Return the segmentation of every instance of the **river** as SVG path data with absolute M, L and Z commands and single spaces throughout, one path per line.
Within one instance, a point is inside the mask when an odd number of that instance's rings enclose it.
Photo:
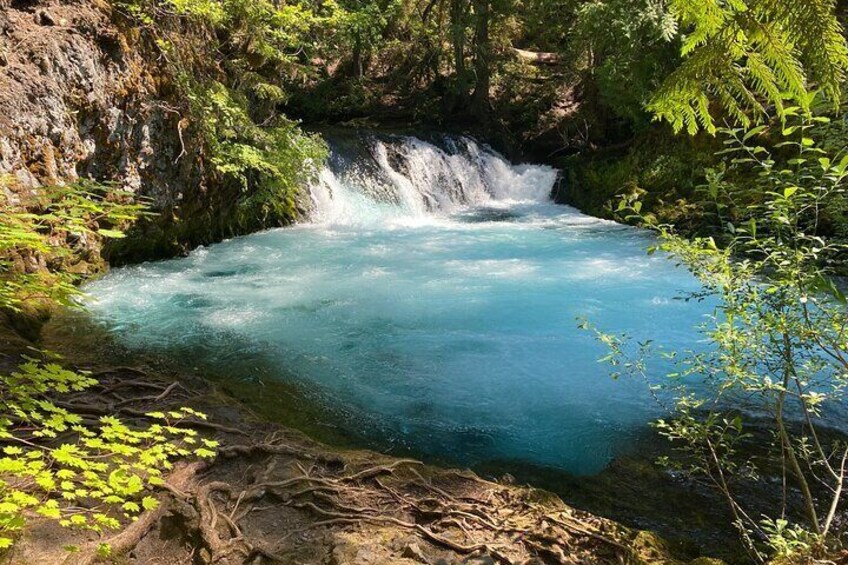
M 314 207 L 309 223 L 237 238 L 193 251 L 188 257 L 121 268 L 87 286 L 92 312 L 125 346 L 165 352 L 218 370 L 258 391 L 272 379 L 289 383 L 318 410 L 312 412 L 317 422 L 343 429 L 364 446 L 474 467 L 497 462 L 560 469 L 577 476 L 599 473 L 618 455 L 627 454 L 659 409 L 643 382 L 609 378 L 609 367 L 597 361 L 606 351 L 590 332 L 578 329 L 577 317 L 585 317 L 602 328 L 681 349 L 694 346 L 704 306 L 677 299 L 698 286 L 691 276 L 660 255 L 647 256 L 650 234 L 585 215 L 549 200 L 558 172 L 546 166 L 516 165 L 467 137 L 433 136 L 428 139 L 363 134 L 334 143 L 330 163 L 311 190 Z M 263 358 L 262 372 L 243 360 Z

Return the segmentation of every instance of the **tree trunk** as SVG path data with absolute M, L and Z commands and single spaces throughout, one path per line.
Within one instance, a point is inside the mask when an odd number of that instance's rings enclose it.
M 467 93 L 467 73 L 465 65 L 465 29 L 466 13 L 467 0 L 451 0 L 450 8 L 451 28 L 454 64 L 456 76 L 456 94 L 458 99 L 463 100 Z
M 362 51 L 361 40 L 357 37 L 355 41 L 352 56 L 353 71 L 356 78 L 362 78 L 364 75 L 363 54 Z
M 784 331 L 783 338 L 783 353 L 784 361 L 783 390 L 778 393 L 775 413 L 778 435 L 791 470 L 796 477 L 805 507 L 806 514 L 811 528 L 817 535 L 821 535 L 821 528 L 818 518 L 814 498 L 810 489 L 809 484 L 797 457 L 795 447 L 792 442 L 792 438 L 786 428 L 784 420 L 784 408 L 786 395 L 795 374 L 794 361 L 791 338 Z
M 490 71 L 491 46 L 489 36 L 490 0 L 473 0 L 475 16 L 475 54 L 474 67 L 476 78 L 475 87 L 472 99 L 472 111 L 479 119 L 486 119 L 489 115 L 490 105 L 489 98 L 491 78 Z

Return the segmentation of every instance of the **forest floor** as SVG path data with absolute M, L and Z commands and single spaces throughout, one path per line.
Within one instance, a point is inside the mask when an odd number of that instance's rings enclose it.
M 393 458 L 368 451 L 330 448 L 282 425 L 263 420 L 210 383 L 195 376 L 163 372 L 160 367 L 106 365 L 94 350 L 61 351 L 69 367 L 92 372 L 100 384 L 88 391 L 63 399 L 64 406 L 92 417 L 115 413 L 130 423 L 143 423 L 145 412 L 187 406 L 206 412 L 209 420 L 197 422 L 198 431 L 222 444 L 212 461 L 181 461 L 171 472 L 159 506 L 118 531 L 101 536 L 59 528 L 54 522 L 34 519 L 9 556 L 8 564 L 80 564 L 96 562 L 96 546 L 105 541 L 113 546 L 112 563 L 162 565 L 216 563 L 224 565 L 268 563 L 362 565 L 370 564 L 535 563 L 677 563 L 657 537 L 566 506 L 556 495 L 538 489 L 485 480 L 471 472 L 430 466 L 413 460 Z M 10 371 L 31 344 L 0 326 L 0 369 Z M 79 546 L 79 551 L 68 553 L 65 546 Z

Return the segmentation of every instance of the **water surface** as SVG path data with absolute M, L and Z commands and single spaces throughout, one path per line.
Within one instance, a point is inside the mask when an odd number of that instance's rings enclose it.
M 292 383 L 307 400 L 323 408 L 315 417 L 348 430 L 362 445 L 475 467 L 501 461 L 558 469 L 574 474 L 597 474 L 617 456 L 628 452 L 658 409 L 643 383 L 610 379 L 607 367 L 596 360 L 606 352 L 575 320 L 582 315 L 607 330 L 648 337 L 675 348 L 693 347 L 704 306 L 675 299 L 698 286 L 689 274 L 659 255 L 647 256 L 648 233 L 584 215 L 548 200 L 557 172 L 544 166 L 514 165 L 468 139 L 443 138 L 439 142 L 376 137 L 337 147 L 330 165 L 312 191 L 315 209 L 311 223 L 246 236 L 194 251 L 188 257 L 118 269 L 86 288 L 93 296 L 92 310 L 123 344 L 144 350 L 182 352 L 188 362 L 232 370 L 227 378 L 255 384 L 259 392 L 269 377 Z M 279 369 L 268 375 L 237 361 L 258 355 Z

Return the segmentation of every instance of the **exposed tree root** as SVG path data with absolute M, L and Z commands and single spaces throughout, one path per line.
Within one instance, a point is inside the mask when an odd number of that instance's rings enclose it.
M 136 397 L 122 400 L 114 406 L 119 407 L 129 404 L 139 402 L 147 402 L 147 401 L 155 403 L 163 400 L 174 390 L 178 387 L 183 388 L 178 382 L 173 382 L 162 390 L 161 394 L 155 395 L 148 395 L 140 397 Z
M 138 367 L 124 366 L 113 366 L 109 367 L 102 367 L 97 370 L 90 373 L 94 378 L 110 375 L 120 375 L 133 374 L 140 375 L 148 379 L 147 383 L 150 383 L 150 376 L 148 372 Z
M 100 543 L 108 543 L 114 554 L 123 554 L 133 549 L 139 542 L 159 521 L 166 510 L 166 506 L 161 504 L 156 510 L 144 512 L 137 521 L 133 522 L 116 535 L 106 540 L 91 543 L 83 546 L 79 552 L 69 554 L 64 563 L 68 565 L 87 565 L 95 563 L 98 559 L 97 548 Z M 198 462 L 178 465 L 169 478 L 169 484 L 177 489 L 186 488 L 194 479 L 196 474 L 204 467 L 204 463 Z
M 597 532 L 590 531 L 583 526 L 567 519 L 557 518 L 548 514 L 547 519 L 576 534 L 587 536 L 614 547 L 628 554 L 634 554 L 634 549 L 619 542 Z
M 311 454 L 305 449 L 291 445 L 279 443 L 257 443 L 255 444 L 231 445 L 226 445 L 219 448 L 218 453 L 219 457 L 247 457 L 259 454 L 286 455 L 298 456 L 307 459 L 313 459 L 315 456 Z
M 403 460 L 370 466 L 348 474 L 330 474 L 317 463 L 307 470 L 297 461 L 288 461 L 289 470 L 297 471 L 279 480 L 268 479 L 274 472 L 274 456 L 279 454 L 303 458 L 303 450 L 292 447 L 261 443 L 254 445 L 228 447 L 228 455 L 252 456 L 261 453 L 271 456 L 272 463 L 250 484 L 239 490 L 228 483 L 214 480 L 200 485 L 191 496 L 201 518 L 200 530 L 205 549 L 202 555 L 204 563 L 228 563 L 235 555 L 239 559 L 256 558 L 273 561 L 282 559 L 269 549 L 260 548 L 244 535 L 241 522 L 255 510 L 265 511 L 284 506 L 302 511 L 314 517 L 306 526 L 288 531 L 279 542 L 318 528 L 328 529 L 355 526 L 389 527 L 414 533 L 431 544 L 459 555 L 486 554 L 500 563 L 516 563 L 509 553 L 515 551 L 516 544 L 543 563 L 571 563 L 567 555 L 574 549 L 574 535 L 606 544 L 619 559 L 632 556 L 632 549 L 614 539 L 573 522 L 571 518 L 554 516 L 549 509 L 540 509 L 524 502 L 524 512 L 498 513 L 496 508 L 488 510 L 478 499 L 463 500 L 426 480 L 420 473 L 409 471 L 419 461 Z M 462 473 L 462 479 L 477 483 L 482 488 L 501 490 L 509 488 Z M 388 485 L 380 476 L 394 477 L 395 485 Z M 273 504 L 260 507 L 256 504 L 263 499 L 270 499 Z M 405 470 L 406 479 L 395 477 L 400 469 Z
M 139 401 L 138 397 L 117 403 L 109 403 L 102 405 L 98 405 L 73 402 L 53 402 L 58 406 L 77 414 L 98 416 L 113 415 L 118 414 L 124 416 L 129 416 L 138 419 L 148 419 L 147 414 L 151 410 L 142 410 L 123 407 L 122 404 Z M 244 430 L 204 420 L 196 419 L 182 419 L 179 424 L 180 426 L 213 430 L 238 435 L 246 436 L 250 434 Z

